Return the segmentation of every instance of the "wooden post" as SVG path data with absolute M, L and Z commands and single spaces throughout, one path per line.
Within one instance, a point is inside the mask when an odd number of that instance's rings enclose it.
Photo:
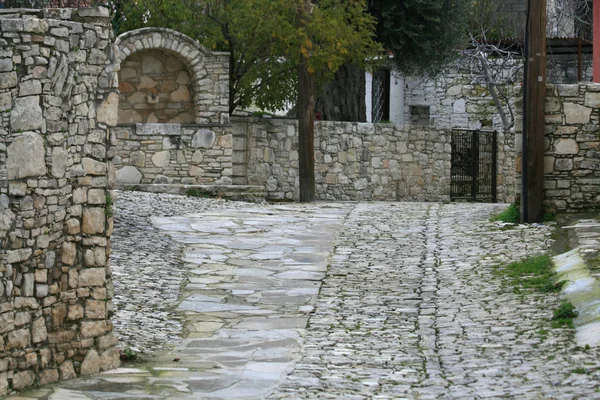
M 315 83 L 313 74 L 309 71 L 309 57 L 302 54 L 298 68 L 298 96 L 296 105 L 299 124 L 299 133 L 298 137 L 299 143 L 298 153 L 299 159 L 299 180 L 300 202 L 312 202 L 316 201 L 315 178 L 314 141 L 315 99 Z M 299 19 L 301 26 L 306 23 L 309 16 L 311 4 L 309 0 L 306 0 L 303 5 L 299 9 L 300 18 Z
M 593 5 L 593 66 L 593 82 L 600 83 L 600 0 L 594 0 Z
M 546 0 L 529 0 L 528 17 L 526 37 L 526 73 L 524 93 L 524 127 L 523 168 L 522 175 L 523 176 L 521 218 L 523 222 L 542 222 L 543 216 L 543 189 L 544 155 L 545 114 L 546 74 Z

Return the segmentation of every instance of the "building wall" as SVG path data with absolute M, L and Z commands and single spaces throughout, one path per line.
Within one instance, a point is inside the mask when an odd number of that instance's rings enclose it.
M 108 262 L 113 221 L 108 188 L 114 183 L 114 171 L 107 161 L 111 151 L 107 138 L 107 126 L 116 124 L 116 79 L 109 66 L 113 52 L 109 15 L 107 9 L 90 8 L 77 10 L 4 10 L 0 18 L 0 353 L 0 397 L 10 392 L 117 367 L 119 363 L 119 354 L 109 317 L 112 312 L 112 286 L 110 268 Z
M 549 85 L 547 90 L 546 107 L 546 125 L 544 171 L 544 204 L 549 211 L 583 211 L 600 210 L 600 84 L 583 83 L 571 85 Z M 518 155 L 516 161 L 517 172 L 520 176 L 521 159 L 522 123 L 517 126 L 517 146 Z M 519 106 L 519 120 L 522 121 L 521 110 Z

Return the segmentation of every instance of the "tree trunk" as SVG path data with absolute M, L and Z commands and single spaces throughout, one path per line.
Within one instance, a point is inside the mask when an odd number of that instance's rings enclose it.
M 315 84 L 313 75 L 308 71 L 308 60 L 303 57 L 298 67 L 298 95 L 296 107 L 299 124 L 299 166 L 300 202 L 312 202 L 316 201 L 315 184 L 314 139 L 314 117 L 315 101 L 314 88 Z
M 327 84 L 322 95 L 320 95 L 316 102 L 316 112 L 319 113 L 322 120 L 339 121 L 366 122 L 365 84 L 365 72 L 357 66 L 353 64 L 345 64 L 336 72 L 332 81 Z

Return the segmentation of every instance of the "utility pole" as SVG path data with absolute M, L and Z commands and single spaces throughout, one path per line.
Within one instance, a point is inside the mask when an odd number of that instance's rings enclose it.
M 315 97 L 315 81 L 313 73 L 310 71 L 309 64 L 310 55 L 302 54 L 298 68 L 298 94 L 296 107 L 299 124 L 299 132 L 298 136 L 299 144 L 299 178 L 300 202 L 314 202 L 316 199 L 315 176 L 314 141 Z M 300 27 L 304 27 L 309 21 L 312 8 L 311 0 L 304 0 L 299 7 L 299 17 Z
M 593 19 L 592 23 L 593 27 L 593 82 L 600 83 L 600 0 L 594 0 L 593 5 Z
M 523 141 L 521 221 L 530 223 L 543 221 L 543 189 L 544 155 L 545 115 L 546 74 L 546 0 L 528 0 L 528 7 L 525 50 L 526 54 L 526 65 L 524 89 Z

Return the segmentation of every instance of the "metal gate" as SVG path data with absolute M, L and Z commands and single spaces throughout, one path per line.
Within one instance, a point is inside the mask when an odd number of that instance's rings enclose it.
M 487 202 L 497 202 L 496 176 L 497 166 L 497 132 L 489 131 L 454 129 L 452 133 L 451 176 L 451 199 Z

